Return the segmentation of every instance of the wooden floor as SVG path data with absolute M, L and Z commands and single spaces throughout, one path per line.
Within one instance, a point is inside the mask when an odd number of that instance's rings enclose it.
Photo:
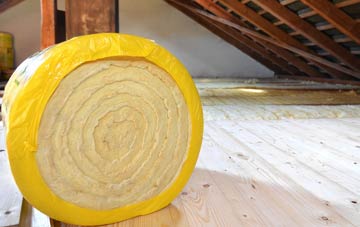
M 186 187 L 173 203 L 164 209 L 149 215 L 139 217 L 107 226 L 147 226 L 177 226 L 181 227 L 194 226 L 308 226 L 360 226 L 360 117 L 348 117 L 344 115 L 327 115 L 317 114 L 304 116 L 284 115 L 276 120 L 267 119 L 267 110 L 259 111 L 255 105 L 271 105 L 267 103 L 257 103 L 249 101 L 246 105 L 234 103 L 217 103 L 213 101 L 204 106 L 206 116 L 208 107 L 214 106 L 220 109 L 227 107 L 229 111 L 247 107 L 249 111 L 242 114 L 247 115 L 242 118 L 236 117 L 236 111 L 225 118 L 223 113 L 206 119 L 202 150 L 195 171 Z M 16 212 L 23 218 L 23 226 L 72 226 L 49 219 L 26 204 L 22 207 L 3 199 L 7 196 L 1 195 L 0 208 L 0 220 L 11 214 L 16 217 Z M 295 104 L 299 108 L 313 107 L 315 112 L 327 111 L 325 106 L 306 104 L 299 105 Z M 336 108 L 352 109 L 357 113 L 358 105 L 331 105 L 336 113 Z M 287 108 L 286 104 L 276 103 L 276 97 L 271 102 L 280 109 Z M 5 170 L 2 170 L 0 182 L 2 188 Z M 256 114 L 258 120 L 252 120 L 249 116 Z M 5 159 L 1 159 L 5 152 L 0 152 L 0 161 Z M 227 102 L 239 102 L 233 100 Z M 5 205 L 11 204 L 10 208 Z

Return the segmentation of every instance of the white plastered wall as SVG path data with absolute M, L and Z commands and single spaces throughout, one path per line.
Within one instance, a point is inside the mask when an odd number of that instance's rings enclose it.
M 169 50 L 180 59 L 194 77 L 272 77 L 274 73 L 256 61 L 229 44 L 200 25 L 162 0 L 120 0 L 120 32 L 142 36 L 154 40 Z M 27 0 L 0 14 L 0 31 L 10 32 L 14 35 L 16 56 L 16 64 L 20 63 L 28 56 L 39 50 L 40 44 L 40 0 Z M 64 9 L 64 0 L 58 1 L 59 9 Z

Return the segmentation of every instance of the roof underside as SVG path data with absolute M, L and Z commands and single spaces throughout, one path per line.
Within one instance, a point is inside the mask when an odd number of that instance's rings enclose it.
M 275 72 L 275 74 L 289 77 L 330 78 L 328 79 L 360 81 L 360 0 L 213 0 L 165 0 L 170 4 L 198 22 L 211 31 L 267 67 Z

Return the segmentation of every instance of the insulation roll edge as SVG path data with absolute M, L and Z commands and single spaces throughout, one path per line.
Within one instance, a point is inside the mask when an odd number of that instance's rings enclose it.
M 132 35 L 109 33 L 103 33 L 78 37 L 48 48 L 32 56 L 23 62 L 16 70 L 10 79 L 6 87 L 3 99 L 2 112 L 3 119 L 6 130 L 6 145 L 12 173 L 19 188 L 26 200 L 35 207 L 52 218 L 68 223 L 80 225 L 97 225 L 118 222 L 129 218 L 154 212 L 168 205 L 181 191 L 189 179 L 194 169 L 200 150 L 203 131 L 203 118 L 200 98 L 191 77 L 183 65 L 168 51 L 152 41 Z M 167 72 L 175 82 L 181 92 L 187 106 L 191 128 L 187 153 L 178 174 L 169 186 L 159 194 L 143 201 L 111 209 L 100 210 L 82 207 L 60 198 L 49 188 L 40 172 L 35 156 L 38 149 L 38 135 L 41 120 L 47 104 L 63 79 L 77 68 L 85 63 L 106 59 L 118 58 L 120 57 L 143 59 L 157 66 Z

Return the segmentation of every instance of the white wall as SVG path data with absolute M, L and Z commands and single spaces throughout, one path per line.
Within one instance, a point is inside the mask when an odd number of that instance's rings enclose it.
M 134 34 L 152 39 L 161 45 L 165 47 L 179 58 L 188 69 L 193 76 L 200 77 L 271 77 L 274 73 L 257 62 L 206 29 L 190 18 L 162 0 L 120 0 L 120 32 L 125 33 Z
M 225 42 L 203 27 L 162 0 L 120 0 L 120 32 L 142 36 L 154 40 L 161 45 L 165 47 L 180 59 L 194 77 L 271 77 L 274 73 L 269 70 L 237 49 Z M 25 0 L 25 1 L 6 11 L 0 14 L 0 31 L 4 31 L 12 33 L 15 38 L 16 62 L 18 64 L 28 56 L 39 50 L 40 44 L 40 9 L 39 0 Z M 64 9 L 64 0 L 59 0 L 59 9 Z
M 14 35 L 14 39 L 15 49 L 15 61 L 16 65 L 20 64 L 26 58 L 39 50 L 40 46 L 40 22 L 41 18 L 40 13 L 40 0 L 26 0 L 9 9 L 4 12 L 0 13 L 0 31 L 8 32 Z

